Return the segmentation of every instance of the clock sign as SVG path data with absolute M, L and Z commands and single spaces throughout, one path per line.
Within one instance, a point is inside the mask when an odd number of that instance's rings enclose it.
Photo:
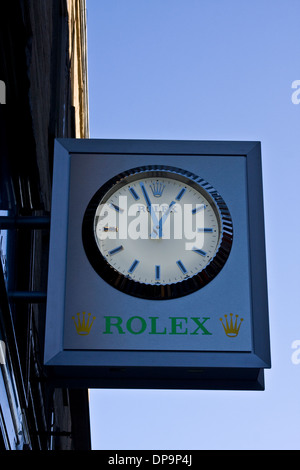
M 88 258 L 98 275 L 114 287 L 127 294 L 147 299 L 170 299 L 190 294 L 202 288 L 216 277 L 226 262 L 231 250 L 233 228 L 229 210 L 219 193 L 200 177 L 185 170 L 168 166 L 154 165 L 154 166 L 134 168 L 117 175 L 104 184 L 96 193 L 88 205 L 83 221 L 83 243 Z M 130 230 L 130 218 L 128 214 L 135 216 L 139 230 Z M 106 215 L 101 222 L 101 211 Z M 189 236 L 192 240 L 187 239 L 185 235 Z M 111 226 L 107 221 L 112 221 Z
M 264 389 L 264 370 L 270 366 L 262 181 L 260 143 L 251 142 L 168 141 L 58 139 L 55 146 L 45 349 L 45 364 L 52 379 L 69 386 L 128 388 Z

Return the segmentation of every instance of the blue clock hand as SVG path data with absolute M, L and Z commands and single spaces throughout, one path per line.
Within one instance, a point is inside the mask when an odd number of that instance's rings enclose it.
M 150 214 L 155 228 L 158 228 L 159 225 L 158 222 L 155 212 L 152 208 L 151 202 L 145 187 L 143 183 L 141 181 L 140 186 L 141 187 L 146 203 L 146 204 Z M 154 228 L 150 236 L 151 238 L 155 238 L 157 237 L 157 233 Z
M 161 217 L 158 225 L 159 231 L 159 238 L 162 238 L 162 229 L 163 225 L 167 219 L 171 211 L 173 205 L 177 204 L 176 203 L 175 201 L 172 201 L 169 206 L 167 210 Z M 151 235 L 152 237 L 152 234 Z

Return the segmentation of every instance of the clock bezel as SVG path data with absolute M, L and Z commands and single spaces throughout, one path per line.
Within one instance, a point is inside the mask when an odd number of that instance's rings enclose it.
M 89 202 L 84 215 L 82 225 L 82 241 L 86 255 L 91 265 L 98 275 L 110 285 L 122 292 L 135 297 L 153 300 L 167 300 L 182 297 L 197 292 L 213 280 L 223 268 L 230 254 L 233 241 L 233 224 L 230 212 L 224 200 L 215 188 L 202 178 L 189 171 L 176 167 L 164 165 L 147 165 L 133 168 L 118 174 L 110 179 L 99 188 Z M 195 275 L 186 278 L 175 283 L 165 284 L 148 284 L 134 280 L 118 271 L 108 262 L 99 249 L 94 233 L 94 222 L 96 211 L 103 198 L 113 192 L 132 181 L 142 177 L 168 177 L 176 179 L 197 189 L 212 205 L 220 218 L 220 236 L 218 246 L 215 254 L 204 268 Z

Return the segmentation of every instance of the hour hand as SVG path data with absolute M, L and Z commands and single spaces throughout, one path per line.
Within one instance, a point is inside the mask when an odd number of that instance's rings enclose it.
M 163 226 L 169 215 L 172 209 L 172 207 L 177 203 L 174 201 L 172 201 L 169 206 L 166 212 L 162 215 L 158 224 L 156 227 L 158 229 L 159 233 L 159 238 L 162 238 L 163 234 L 162 232 Z M 151 234 L 151 237 L 155 237 L 156 230 L 154 229 Z

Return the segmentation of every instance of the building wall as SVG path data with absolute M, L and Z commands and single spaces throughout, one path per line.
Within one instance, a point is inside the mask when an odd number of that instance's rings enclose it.
M 87 69 L 87 46 L 86 23 L 86 15 L 85 0 L 74 2 L 74 0 L 67 0 L 68 9 L 69 28 L 69 53 L 71 60 L 71 78 L 72 100 L 72 104 L 75 108 L 75 133 L 77 138 L 85 138 L 89 136 L 88 105 L 88 92 Z
M 51 194 L 54 140 L 58 137 L 88 138 L 89 134 L 88 113 L 86 29 L 86 13 L 85 0 L 15 0 L 2 6 L 0 21 L 0 79 L 5 85 L 6 96 L 5 104 L 0 105 L 0 213 L 3 217 L 0 223 L 0 339 L 6 350 L 5 364 L 0 364 L 0 449 L 90 449 L 88 390 L 66 390 L 54 388 L 49 381 L 43 365 L 43 359 L 49 243 L 49 226 L 47 222 L 51 213 Z M 45 224 L 39 229 L 19 224 L 25 217 L 43 217 Z

